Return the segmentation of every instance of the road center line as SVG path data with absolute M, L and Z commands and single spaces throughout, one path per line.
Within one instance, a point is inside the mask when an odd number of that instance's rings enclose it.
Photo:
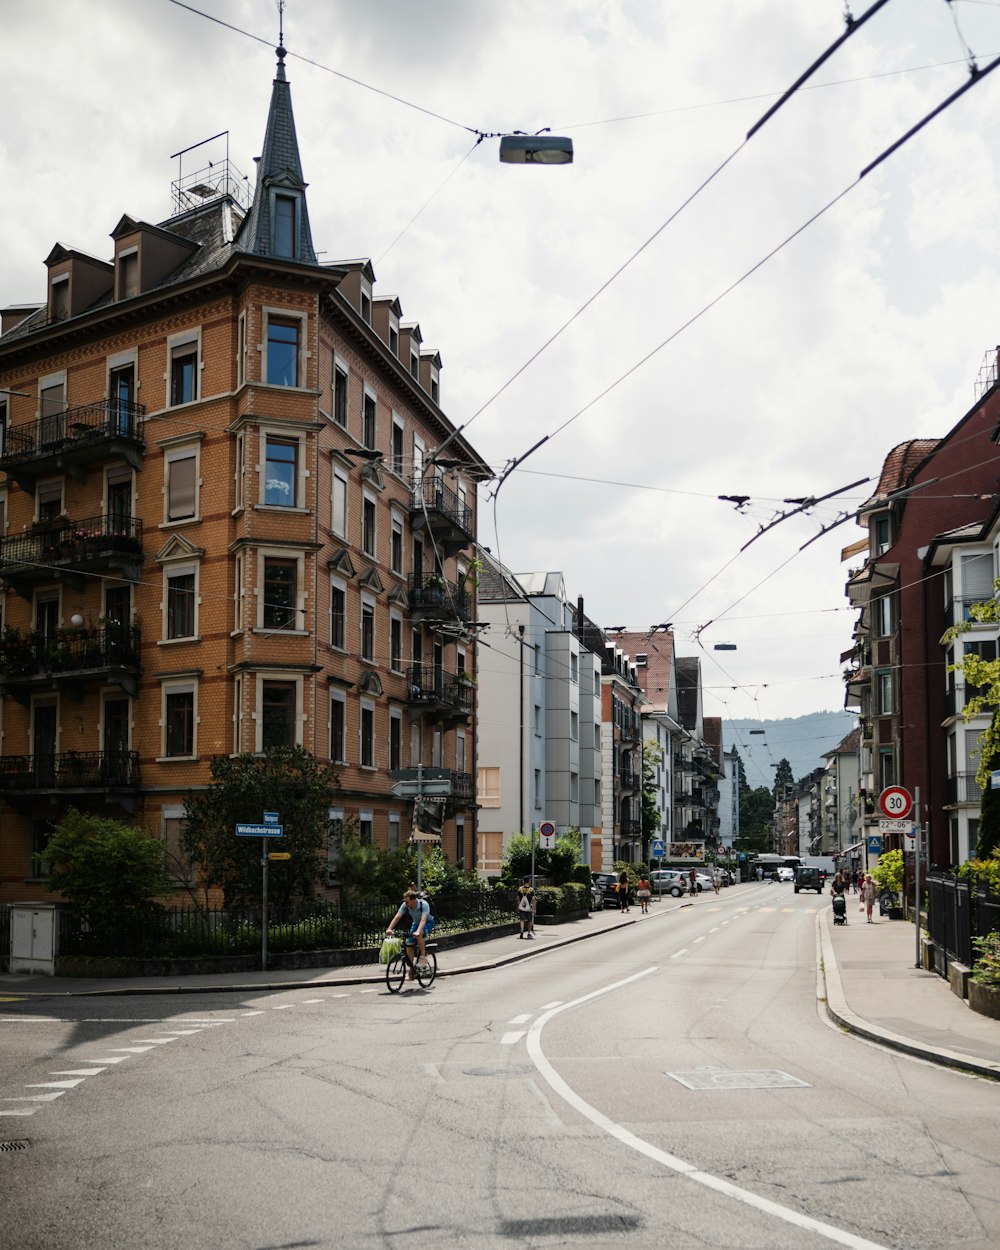
M 658 971 L 655 965 L 626 978 L 610 984 L 572 1001 L 549 1010 L 530 1027 L 526 1043 L 527 1051 L 539 1074 L 559 1097 L 592 1123 L 629 1148 L 698 1184 L 802 1229 L 854 1250 L 889 1250 L 889 1248 L 823 1222 L 744 1189 L 722 1178 L 701 1170 L 691 1164 L 652 1145 L 618 1124 L 586 1102 L 568 1085 L 547 1060 L 541 1048 L 541 1033 L 548 1021 L 565 1011 L 592 1001 Z
M 681 957 L 687 953 L 689 948 L 683 948 L 679 951 L 674 953 L 671 957 L 672 959 L 676 959 Z

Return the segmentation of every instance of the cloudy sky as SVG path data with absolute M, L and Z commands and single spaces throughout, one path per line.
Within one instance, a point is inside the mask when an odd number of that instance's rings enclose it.
M 347 0 L 287 0 L 284 36 L 315 244 L 325 260 L 371 257 L 379 295 L 394 294 L 442 357 L 444 408 L 497 472 L 549 436 L 495 494 L 485 488 L 480 538 L 515 571 L 559 569 L 597 623 L 638 629 L 672 621 L 680 653 L 702 655 L 706 713 L 770 718 L 842 707 L 839 655 L 851 641 L 840 549 L 861 535 L 849 521 L 797 554 L 800 546 L 870 493 L 862 485 L 777 526 L 740 556 L 740 547 L 794 498 L 823 495 L 878 473 L 887 450 L 907 437 L 943 435 L 969 409 L 984 354 L 999 341 L 997 156 L 1000 72 L 982 81 L 877 171 L 858 182 L 860 170 L 967 79 L 969 49 L 982 67 L 1000 52 L 1000 2 L 982 0 L 890 0 L 755 137 L 744 136 L 773 100 L 844 31 L 844 0 Z M 0 0 L 3 60 L 0 304 L 44 298 L 44 258 L 56 241 L 108 258 L 111 231 L 123 211 L 154 222 L 170 215 L 171 153 L 228 129 L 230 159 L 247 172 L 260 149 L 274 66 L 275 0 L 204 0 L 187 8 L 166 0 Z M 476 133 L 544 128 L 573 136 L 576 162 L 561 169 L 499 165 L 495 138 L 476 144 Z M 726 166 L 585 311 L 573 316 L 729 157 Z M 698 315 L 759 261 L 853 185 L 807 229 L 702 316 Z M 572 324 L 528 368 L 518 370 L 572 317 Z M 742 512 L 717 495 L 751 496 Z

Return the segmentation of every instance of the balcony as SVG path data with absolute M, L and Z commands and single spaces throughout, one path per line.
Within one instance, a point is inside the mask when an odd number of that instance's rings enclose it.
M 638 714 L 626 713 L 622 717 L 619 729 L 621 742 L 638 742 L 641 738 L 641 718 Z
M 409 576 L 409 601 L 411 622 L 415 624 L 428 621 L 453 621 L 466 622 L 471 619 L 469 596 L 466 590 L 436 574 L 416 573 Z
M 987 595 L 984 601 L 984 596 L 955 598 L 945 607 L 945 627 L 948 628 L 958 622 L 974 621 L 970 608 L 975 604 L 990 600 L 991 596 Z
M 94 682 L 116 684 L 133 698 L 137 692 L 137 679 L 140 669 L 140 631 L 136 628 L 113 625 L 101 628 L 59 630 L 49 637 L 33 632 L 22 638 L 17 630 L 6 629 L 0 639 L 0 694 L 10 694 L 26 706 L 35 690 L 56 686 L 77 699 L 82 698 L 85 689 Z
M 634 768 L 622 766 L 619 776 L 620 789 L 634 789 L 638 788 L 640 781 L 638 772 Z
M 142 522 L 134 517 L 114 515 L 74 520 L 65 517 L 35 524 L 30 531 L 0 538 L 0 574 L 18 593 L 29 594 L 31 585 L 41 581 L 63 580 L 75 589 L 83 589 L 84 575 L 115 571 L 127 580 L 138 581 L 142 562 Z
M 432 538 L 434 545 L 447 556 L 453 556 L 472 545 L 474 538 L 472 510 L 459 496 L 435 476 L 423 476 L 414 480 L 411 493 L 410 520 L 414 533 L 426 530 Z
M 107 752 L 70 752 L 47 754 L 0 756 L 0 795 L 14 806 L 18 806 L 18 800 L 33 802 L 39 795 L 62 796 L 113 796 L 128 811 L 134 810 L 135 802 L 134 792 L 140 785 L 139 754 L 123 749 Z
M 145 443 L 143 435 L 145 405 L 109 399 L 96 404 L 80 406 L 27 423 L 12 426 L 7 430 L 0 462 L 0 470 L 4 470 L 26 491 L 33 492 L 36 479 L 41 476 L 65 472 L 82 481 L 91 465 L 116 457 L 124 458 L 134 469 L 141 469 Z
M 641 837 L 642 828 L 640 820 L 629 817 L 620 819 L 619 826 L 620 837 L 624 839 L 626 838 L 633 839 Z
M 947 806 L 973 805 L 978 807 L 981 803 L 983 792 L 976 779 L 976 773 L 961 773 L 947 777 L 946 802 Z
M 476 792 L 475 781 L 471 773 L 455 771 L 452 775 L 452 793 L 446 801 L 446 815 L 450 816 L 457 812 L 466 810 L 476 806 Z
M 408 693 L 411 721 L 426 715 L 432 720 L 458 723 L 466 721 L 471 713 L 473 701 L 473 688 L 455 674 L 447 673 L 433 665 L 412 665 L 407 671 Z

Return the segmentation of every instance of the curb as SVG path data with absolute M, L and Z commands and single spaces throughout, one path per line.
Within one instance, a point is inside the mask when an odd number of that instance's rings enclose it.
M 995 1080 L 1000 1078 L 1000 1064 L 944 1048 L 936 1048 L 870 1023 L 858 1015 L 849 1007 L 844 992 L 829 929 L 829 921 L 825 908 L 817 914 L 817 1001 L 824 1006 L 828 1016 L 846 1030 L 873 1042 L 940 1066 L 958 1069 Z
M 156 996 L 173 994 L 246 993 L 304 988 L 312 989 L 331 988 L 379 983 L 385 979 L 384 971 L 373 974 L 325 980 L 234 983 L 203 985 L 174 984 L 159 986 L 133 986 L 80 990 L 11 990 L 19 998 L 32 999 L 90 997 Z M 562 937 L 550 943 L 459 968 L 439 969 L 438 978 L 449 977 L 490 970 L 525 960 L 638 923 L 638 919 L 630 919 L 610 927 Z

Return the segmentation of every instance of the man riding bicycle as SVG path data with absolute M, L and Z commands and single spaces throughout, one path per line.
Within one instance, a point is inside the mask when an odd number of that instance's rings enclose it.
M 397 924 L 405 915 L 409 918 L 411 926 L 405 942 L 406 956 L 411 965 L 409 973 L 410 979 L 415 979 L 412 962 L 411 948 L 416 944 L 419 949 L 418 966 L 427 967 L 425 938 L 432 931 L 435 922 L 428 902 L 419 897 L 416 890 L 411 888 L 406 891 L 401 906 L 387 928 L 387 934 L 393 934 Z

